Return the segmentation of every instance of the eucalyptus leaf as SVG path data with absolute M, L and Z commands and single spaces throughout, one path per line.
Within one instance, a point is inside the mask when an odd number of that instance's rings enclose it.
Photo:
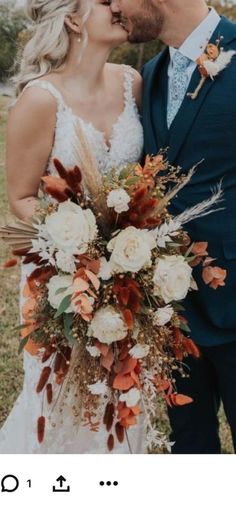
M 29 326 L 27 325 L 29 324 L 20 324 L 20 325 L 13 327 L 13 331 L 16 330 L 21 330 Z
M 127 178 L 130 172 L 130 169 L 127 167 L 126 167 L 122 169 L 119 174 L 119 180 L 126 178 Z
M 126 181 L 126 184 L 129 186 L 134 184 L 138 182 L 139 181 L 139 177 L 137 176 L 135 176 Z
M 58 289 L 57 289 L 55 293 L 57 295 L 62 293 L 66 291 L 67 289 L 67 287 L 62 287 Z
M 180 328 L 181 330 L 187 333 L 190 333 L 191 331 L 191 330 L 187 324 L 182 322 L 181 321 Z
M 71 294 L 70 294 L 63 298 L 63 299 L 60 304 L 58 309 L 57 310 L 56 314 L 54 315 L 54 319 L 55 319 L 62 315 L 69 307 L 71 303 Z
M 173 308 L 175 309 L 173 310 L 180 311 L 185 311 L 184 305 L 183 307 L 180 303 L 179 303 L 175 301 L 173 301 L 172 304 Z
M 26 337 L 21 339 L 19 345 L 18 350 L 18 354 L 20 354 L 23 350 L 27 343 L 29 339 L 30 335 L 26 336 Z
M 72 346 L 76 343 L 76 339 L 73 337 L 72 333 L 71 328 L 73 321 L 73 317 L 72 313 L 66 313 L 63 315 L 64 327 L 64 332 L 65 336 L 68 341 L 68 343 Z

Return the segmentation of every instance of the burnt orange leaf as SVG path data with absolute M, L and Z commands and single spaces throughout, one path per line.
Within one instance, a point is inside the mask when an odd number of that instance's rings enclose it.
M 132 413 L 136 416 L 140 414 L 141 413 L 141 409 L 140 406 L 136 405 L 137 406 L 133 406 L 131 409 Z
M 177 406 L 181 406 L 192 403 L 193 401 L 194 400 L 190 397 L 186 395 L 180 394 L 174 394 L 175 396 L 175 405 Z
M 207 250 L 208 244 L 208 242 L 195 242 L 192 247 L 191 252 L 192 253 L 197 256 L 207 256 L 208 254 Z
M 122 375 L 129 373 L 134 370 L 137 364 L 137 359 L 131 358 L 128 357 L 128 358 L 123 361 L 123 366 L 120 372 L 120 374 L 124 374 Z
M 128 417 L 121 420 L 120 423 L 122 426 L 128 428 L 129 426 L 136 425 L 137 421 L 136 417 L 134 416 L 128 416 Z
M 208 266 L 203 268 L 202 276 L 205 283 L 211 285 L 209 286 L 215 289 L 216 289 L 220 286 L 224 286 L 225 284 L 225 279 L 227 275 L 227 271 L 226 270 L 219 267 L 216 267 Z
M 130 410 L 131 412 L 130 408 L 126 407 L 124 407 L 118 411 L 119 413 L 119 418 L 125 418 L 130 415 Z
M 130 389 L 134 384 L 135 383 L 133 379 L 129 374 L 125 375 L 118 374 L 115 378 L 113 384 L 113 388 L 120 390 L 124 390 L 125 391 Z
M 134 372 L 136 371 L 131 371 L 130 373 L 131 377 L 136 384 L 138 388 L 142 388 L 141 387 L 138 375 Z

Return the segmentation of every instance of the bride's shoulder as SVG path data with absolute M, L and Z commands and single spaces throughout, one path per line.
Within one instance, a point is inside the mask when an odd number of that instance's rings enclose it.
M 50 133 L 54 129 L 56 118 L 57 106 L 54 99 L 46 91 L 35 86 L 27 86 L 16 99 L 9 105 L 8 116 L 8 126 L 9 130 L 16 130 L 21 131 L 22 135 L 25 133 L 29 138 L 34 132 L 38 135 L 41 131 L 45 133 L 45 135 Z
M 54 98 L 51 93 L 48 92 L 47 87 L 42 87 L 43 80 L 37 79 L 37 81 L 30 81 L 23 89 L 16 99 L 10 105 L 10 112 L 23 110 L 33 114 L 37 113 L 41 116 L 45 114 L 51 114 L 57 110 L 57 105 Z

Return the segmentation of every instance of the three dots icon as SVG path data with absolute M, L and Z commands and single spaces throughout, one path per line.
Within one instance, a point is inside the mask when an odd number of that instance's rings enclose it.
M 100 486 L 104 486 L 105 485 L 109 486 L 113 485 L 114 486 L 118 486 L 118 481 L 114 481 L 113 484 L 111 481 L 103 482 L 105 481 L 100 481 L 99 484 Z

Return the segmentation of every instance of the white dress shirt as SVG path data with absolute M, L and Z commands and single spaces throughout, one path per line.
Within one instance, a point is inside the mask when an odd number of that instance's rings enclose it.
M 193 32 L 192 32 L 178 49 L 179 52 L 190 59 L 191 62 L 186 71 L 188 75 L 187 86 L 188 87 L 193 73 L 197 65 L 196 60 L 203 54 L 210 39 L 220 21 L 220 17 L 214 8 L 210 8 L 207 16 Z M 173 56 L 177 49 L 169 46 L 170 57 L 170 61 L 168 69 L 168 81 L 170 82 L 172 75 L 173 66 L 172 63 Z M 168 94 L 168 101 L 169 99 L 169 92 Z

